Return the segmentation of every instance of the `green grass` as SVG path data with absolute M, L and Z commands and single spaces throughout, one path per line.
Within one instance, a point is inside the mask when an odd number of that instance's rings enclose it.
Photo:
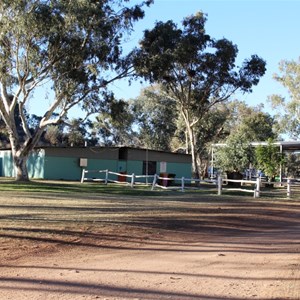
M 50 193 L 69 194 L 73 193 L 94 194 L 115 194 L 137 196 L 145 195 L 146 196 L 160 196 L 167 193 L 170 193 L 170 191 L 151 191 L 151 186 L 136 186 L 132 188 L 128 185 L 114 184 L 110 184 L 106 185 L 102 183 L 89 183 L 69 182 L 65 181 L 59 182 L 32 180 L 29 182 L 17 182 L 13 180 L 9 179 L 0 179 L 0 191 L 28 192 L 31 193 Z
M 45 194 L 57 194 L 62 195 L 81 194 L 86 195 L 97 194 L 133 196 L 158 197 L 178 195 L 183 194 L 187 196 L 190 195 L 205 197 L 206 196 L 216 196 L 217 192 L 215 188 L 207 189 L 200 189 L 190 190 L 186 189 L 184 193 L 177 190 L 167 190 L 155 189 L 155 191 L 151 191 L 151 186 L 137 185 L 133 188 L 128 185 L 110 183 L 106 185 L 103 183 L 96 183 L 86 182 L 81 184 L 80 182 L 57 181 L 37 180 L 32 180 L 29 182 L 17 182 L 9 178 L 2 178 L 0 180 L 0 192 L 6 192 Z M 286 198 L 286 188 L 264 188 L 261 194 L 261 197 L 266 198 Z M 246 199 L 254 195 L 251 193 L 246 193 L 239 191 L 223 191 L 222 196 L 225 197 L 241 197 Z M 300 189 L 293 187 L 292 190 L 292 198 L 300 198 Z

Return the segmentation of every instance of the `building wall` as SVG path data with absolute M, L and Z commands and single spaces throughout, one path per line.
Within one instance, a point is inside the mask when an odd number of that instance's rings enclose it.
M 168 153 L 160 151 L 148 151 L 143 149 L 123 148 L 76 147 L 66 148 L 62 147 L 54 148 L 49 148 L 37 149 L 29 158 L 28 163 L 28 170 L 30 178 L 40 178 L 52 180 L 80 180 L 82 175 L 82 169 L 93 170 L 109 170 L 113 172 L 124 172 L 128 174 L 143 175 L 143 164 L 147 161 L 156 161 L 156 175 L 162 172 L 160 163 L 164 162 L 167 173 L 175 174 L 176 177 L 182 177 L 191 178 L 191 159 L 189 155 Z M 10 150 L 4 150 L 0 152 L 0 158 L 3 164 L 0 164 L 0 175 L 14 178 L 15 174 Z M 90 173 L 85 177 L 105 179 L 105 173 Z M 87 167 L 80 167 L 80 159 L 83 158 L 87 160 Z M 110 175 L 109 179 L 117 180 L 117 175 Z
M 33 152 L 29 157 L 27 164 L 29 177 L 32 178 L 44 178 L 44 168 L 45 156 L 45 152 L 43 149 L 39 149 L 39 150 Z
M 2 176 L 7 177 L 14 177 L 15 172 L 14 171 L 13 162 L 12 158 L 11 151 L 7 150 L 2 150 L 0 153 L 0 155 L 2 159 L 2 171 L 1 169 Z
M 54 157 L 65 157 L 82 158 L 95 159 L 99 159 L 118 160 L 119 158 L 119 148 L 109 147 L 102 147 L 104 148 L 98 147 L 47 147 L 45 148 L 44 148 L 46 157 L 47 156 Z
M 166 173 L 171 174 L 175 174 L 175 177 L 179 178 L 183 177 L 187 178 L 191 178 L 191 164 L 183 163 L 175 163 L 167 162 L 167 164 Z
M 50 156 L 45 157 L 45 171 L 44 178 L 52 180 L 80 180 L 82 175 L 82 171 L 83 167 L 80 167 L 79 160 L 81 159 L 77 157 L 66 157 Z M 105 170 L 107 169 L 111 171 L 117 171 L 117 161 L 115 160 L 91 159 L 86 160 L 88 163 L 85 169 L 90 170 Z M 86 176 L 93 178 L 105 178 L 104 173 L 90 173 Z
M 118 148 L 81 147 L 60 147 L 52 148 L 45 148 L 45 171 L 44 178 L 52 180 L 80 180 L 82 175 L 82 169 L 84 168 L 88 170 L 108 170 L 116 172 L 118 171 Z M 90 173 L 85 176 L 92 178 L 98 178 L 105 179 L 105 174 L 103 173 Z M 80 167 L 80 159 L 82 158 L 87 159 L 87 167 Z M 115 180 L 116 176 L 112 179 Z
M 125 148 L 120 148 L 120 155 L 124 156 L 122 158 L 126 160 L 139 160 L 143 161 L 147 160 L 152 161 L 161 161 L 172 162 L 183 163 L 187 163 L 191 164 L 191 155 L 183 154 L 172 153 L 170 152 L 158 151 L 143 149 Z
M 40 149 L 38 150 L 33 152 L 29 157 L 27 162 L 28 174 L 30 178 L 44 178 L 44 150 Z M 10 150 L 2 150 L 1 152 L 0 150 L 0 155 L 2 162 L 1 166 L 0 164 L 1 170 L 1 176 L 10 177 L 15 177 L 15 169 L 13 163 L 12 155 Z
M 133 160 L 129 160 L 131 161 L 127 161 L 127 171 L 126 169 L 127 174 L 131 174 L 130 175 L 134 173 L 136 175 L 144 175 L 142 174 L 143 168 L 143 161 Z
M 166 170 L 164 173 L 170 174 L 174 174 L 177 178 L 185 177 L 186 178 L 191 178 L 191 165 L 192 164 L 188 163 L 166 162 Z M 134 173 L 136 175 L 143 175 L 143 161 L 133 160 L 129 160 L 131 161 L 127 161 L 127 166 L 126 173 L 130 175 Z M 160 161 L 157 161 L 156 166 L 156 174 L 158 174 L 162 173 L 160 169 Z M 145 182 L 145 179 L 138 179 L 136 180 L 141 181 Z M 148 181 L 148 182 L 152 180 L 151 177 Z

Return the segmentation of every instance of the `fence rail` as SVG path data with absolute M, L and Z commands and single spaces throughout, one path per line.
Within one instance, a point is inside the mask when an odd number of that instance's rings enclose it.
M 261 191 L 262 182 L 260 177 L 255 180 L 240 180 L 223 178 L 220 176 L 215 179 L 209 179 L 205 180 L 181 177 L 182 178 L 170 177 L 163 177 L 156 174 L 154 175 L 143 175 L 127 174 L 109 171 L 110 170 L 89 170 L 83 169 L 82 171 L 81 182 L 90 181 L 104 182 L 106 185 L 110 182 L 117 183 L 121 183 L 129 185 L 133 188 L 137 184 L 144 184 L 148 185 L 150 179 L 151 181 L 152 179 L 151 190 L 157 188 L 173 190 L 179 190 L 183 192 L 187 189 L 191 189 L 191 183 L 203 184 L 202 187 L 214 187 L 216 190 L 218 195 L 222 195 L 222 191 L 236 191 L 248 193 L 253 193 L 253 197 L 256 198 L 260 197 L 262 190 Z M 299 186 L 296 182 L 295 185 L 292 180 L 288 178 L 284 182 L 275 182 L 286 188 L 286 195 L 289 199 L 292 194 L 292 185 Z M 233 187 L 228 186 L 229 182 L 241 184 L 241 188 Z M 88 177 L 89 174 L 104 174 L 102 178 L 92 177 Z M 245 185 L 253 185 L 253 189 L 242 188 Z M 109 175 L 114 175 L 114 179 Z M 129 180 L 124 180 L 125 177 Z M 172 181 L 173 185 L 170 184 Z
M 152 179 L 155 175 L 143 175 L 127 174 L 109 171 L 108 169 L 104 170 L 88 170 L 84 169 L 82 170 L 81 183 L 85 181 L 96 181 L 103 182 L 108 185 L 108 182 L 119 183 L 123 183 L 131 186 L 132 188 L 136 184 L 148 184 L 148 179 Z M 87 174 L 104 174 L 104 178 L 87 177 Z M 128 178 L 131 180 L 127 181 L 125 180 L 120 181 L 119 178 Z M 118 180 L 110 178 L 110 174 L 111 175 L 115 176 Z M 145 179 L 145 181 L 141 181 L 141 179 Z

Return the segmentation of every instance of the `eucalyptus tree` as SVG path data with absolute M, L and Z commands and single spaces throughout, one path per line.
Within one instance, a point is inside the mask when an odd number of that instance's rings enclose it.
M 285 158 L 283 153 L 281 153 L 278 145 L 274 145 L 273 139 L 269 139 L 267 143 L 267 145 L 260 145 L 255 149 L 256 163 L 256 167 L 264 172 L 267 177 L 269 182 L 274 181 L 276 175 L 279 175 L 281 166 L 285 161 Z
M 28 180 L 28 175 L 26 163 L 30 153 L 38 142 L 43 132 L 48 125 L 57 125 L 73 106 L 80 105 L 82 109 L 91 112 L 97 111 L 102 101 L 105 101 L 105 94 L 108 84 L 127 75 L 131 57 L 123 57 L 121 43 L 124 37 L 131 32 L 134 22 L 144 17 L 143 6 L 151 4 L 152 0 L 146 0 L 140 4 L 131 6 L 127 0 L 83 0 L 79 1 L 47 0 L 1 0 L 0 5 L 0 113 L 6 125 L 13 156 L 17 180 Z M 40 121 L 32 133 L 29 129 L 24 110 L 30 98 L 37 89 L 47 85 L 53 90 L 48 99 L 39 98 L 39 106 L 48 105 Z M 22 135 L 18 132 L 14 115 L 17 109 L 22 125 Z
M 144 147 L 155 150 L 162 150 L 167 151 L 171 150 L 171 141 L 177 128 L 178 111 L 176 102 L 171 98 L 161 92 L 161 87 L 156 86 L 145 88 L 138 97 L 132 101 L 132 109 L 137 129 L 138 139 L 142 147 Z
M 277 94 L 270 95 L 268 98 L 276 112 L 275 116 L 278 121 L 279 129 L 282 133 L 289 135 L 292 139 L 298 139 L 300 136 L 300 84 L 299 86 L 300 78 L 300 58 L 297 60 L 289 60 L 291 61 L 284 60 L 280 62 L 279 67 L 279 74 L 274 74 L 274 79 L 281 84 L 287 89 L 288 95 L 284 96 Z
M 228 136 L 226 140 L 225 139 L 226 144 L 221 147 L 216 151 L 215 156 L 215 166 L 220 169 L 224 172 L 233 173 L 242 173 L 252 165 L 253 165 L 255 157 L 254 154 L 254 149 L 246 138 L 244 132 L 240 131 L 236 133 Z
M 196 14 L 185 18 L 182 23 L 182 27 L 178 27 L 173 21 L 157 22 L 154 29 L 144 31 L 144 36 L 140 43 L 140 48 L 135 50 L 135 67 L 138 74 L 153 83 L 158 83 L 165 87 L 165 93 L 177 102 L 181 116 L 184 120 L 189 141 L 190 152 L 192 156 L 193 170 L 194 176 L 199 177 L 199 172 L 196 159 L 196 140 L 194 128 L 215 104 L 225 101 L 238 90 L 245 92 L 251 92 L 252 85 L 257 85 L 261 76 L 265 74 L 265 61 L 256 55 L 245 60 L 240 68 L 236 67 L 235 62 L 238 51 L 237 46 L 225 38 L 219 39 L 214 39 L 207 34 L 205 30 L 206 15 L 200 12 Z
M 122 99 L 117 100 L 113 96 L 106 104 L 102 109 L 100 113 L 96 117 L 96 119 L 93 125 L 94 129 L 95 136 L 98 138 L 99 144 L 106 146 L 133 146 L 135 143 L 135 134 L 132 127 L 133 127 L 134 117 L 132 111 L 131 111 L 129 102 Z

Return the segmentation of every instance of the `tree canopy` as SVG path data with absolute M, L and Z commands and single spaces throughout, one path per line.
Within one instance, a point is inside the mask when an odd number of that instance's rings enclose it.
M 136 126 L 137 126 L 137 133 L 140 144 L 144 147 L 151 149 L 168 151 L 171 150 L 171 141 L 177 127 L 178 113 L 176 102 L 162 92 L 160 86 L 154 86 L 144 89 L 141 94 L 141 95 L 132 101 L 132 108 Z
M 269 139 L 267 145 L 260 145 L 255 149 L 256 161 L 256 167 L 264 172 L 267 177 L 269 182 L 274 181 L 276 175 L 278 175 L 280 171 L 281 166 L 285 161 L 284 156 L 280 151 L 279 147 L 276 144 L 275 146 L 272 139 Z
M 244 172 L 244 170 L 254 168 L 256 161 L 255 151 L 251 144 L 253 142 L 259 142 L 277 138 L 277 134 L 274 128 L 276 124 L 275 119 L 268 114 L 262 111 L 263 106 L 251 107 L 245 104 L 247 103 L 236 101 L 229 102 L 227 106 L 229 113 L 225 122 L 224 123 L 224 131 L 228 133 L 227 137 L 222 142 L 226 144 L 222 147 L 215 149 L 215 165 L 224 171 L 234 172 L 232 171 L 240 172 Z
M 200 12 L 183 19 L 181 28 L 172 21 L 158 22 L 152 30 L 146 30 L 140 44 L 140 48 L 134 51 L 134 63 L 137 74 L 143 77 L 151 83 L 158 83 L 165 87 L 165 93 L 178 103 L 178 108 L 185 123 L 192 157 L 194 176 L 199 177 L 199 172 L 196 159 L 195 138 L 194 127 L 215 104 L 225 101 L 236 91 L 251 92 L 252 85 L 257 85 L 261 76 L 265 74 L 265 61 L 256 55 L 245 60 L 240 68 L 236 67 L 235 62 L 238 51 L 237 46 L 225 38 L 217 40 L 209 36 L 205 31 L 206 15 Z
M 16 170 L 16 178 L 20 180 L 29 180 L 26 165 L 27 157 L 39 140 L 43 132 L 48 125 L 58 124 L 67 114 L 70 109 L 79 104 L 84 110 L 95 112 L 106 98 L 106 90 L 109 83 L 127 75 L 130 70 L 131 62 L 130 56 L 122 57 L 121 41 L 125 35 L 131 32 L 134 22 L 144 17 L 143 6 L 151 4 L 151 0 L 145 1 L 138 5 L 129 6 L 129 1 L 115 0 L 50 1 L 34 0 L 2 0 L 0 5 L 0 114 L 6 125 Z M 51 87 L 53 94 L 48 107 L 33 131 L 30 130 L 25 113 L 26 105 L 36 89 L 48 83 Z M 14 115 L 17 110 L 21 123 L 22 135 L 18 129 Z
M 299 87 L 300 79 L 300 57 L 298 61 L 292 60 L 290 61 L 284 60 L 280 62 L 279 67 L 280 74 L 275 74 L 274 79 L 283 85 L 287 89 L 288 93 L 288 97 L 276 94 L 269 96 L 269 100 L 272 104 L 273 108 L 277 110 L 276 118 L 278 119 L 279 123 L 279 129 L 282 133 L 286 134 L 295 139 L 300 138 L 300 85 Z

